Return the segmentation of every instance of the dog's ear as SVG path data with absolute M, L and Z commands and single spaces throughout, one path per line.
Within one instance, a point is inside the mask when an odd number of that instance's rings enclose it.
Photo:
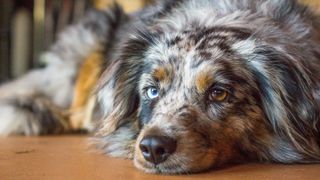
M 145 32 L 143 32 L 121 44 L 121 49 L 115 61 L 111 64 L 102 77 L 102 85 L 99 89 L 98 94 L 98 99 L 101 105 L 103 114 L 102 122 L 99 134 L 107 135 L 113 132 L 122 126 L 129 123 L 138 125 L 137 118 L 137 112 L 139 105 L 138 83 L 144 67 L 144 53 L 146 49 L 153 40 L 152 36 Z
M 96 92 L 97 101 L 100 107 L 101 116 L 98 121 L 100 125 L 96 135 L 97 139 L 95 144 L 106 153 L 112 156 L 132 158 L 134 150 L 135 138 L 139 132 L 139 123 L 137 115 L 140 101 L 138 91 L 138 85 L 141 74 L 145 68 L 144 61 L 144 53 L 150 42 L 152 42 L 151 36 L 145 36 L 145 33 L 138 36 L 139 38 L 130 39 L 120 46 L 120 51 L 115 60 L 111 63 L 103 74 Z
M 96 138 L 92 141 L 98 149 L 102 150 L 103 152 L 116 157 L 121 157 L 132 158 L 133 154 L 134 138 L 138 132 L 138 129 L 136 125 L 136 113 L 139 100 L 135 89 L 136 75 L 134 73 L 131 77 L 127 77 L 123 71 L 128 70 L 122 60 L 118 60 L 111 63 L 102 75 L 95 94 L 96 98 L 97 113 L 93 113 L 100 115 L 92 120 L 98 124 L 96 135 Z
M 103 76 L 103 81 L 105 81 L 103 87 L 99 88 L 98 95 L 98 100 L 100 103 L 100 109 L 102 113 L 102 117 L 99 131 L 98 133 L 102 135 L 107 135 L 111 133 L 117 129 L 121 126 L 129 122 L 134 122 L 136 117 L 135 114 L 139 104 L 139 98 L 136 89 L 139 75 L 134 72 L 139 72 L 133 69 L 135 68 L 128 69 L 127 65 L 122 61 L 120 60 L 110 65 L 106 71 Z
M 292 144 L 296 150 L 310 158 L 319 158 L 319 151 L 317 143 L 320 109 L 318 100 L 315 96 L 317 84 L 316 83 L 318 77 L 314 76 L 318 73 L 313 65 L 305 62 L 303 55 L 296 53 L 293 51 L 300 52 L 291 47 L 292 52 L 278 51 L 272 47 L 260 47 L 256 49 L 254 57 L 251 61 L 252 72 L 256 79 L 261 98 L 261 103 L 263 107 L 272 129 L 276 135 Z M 316 62 L 310 54 L 308 60 Z

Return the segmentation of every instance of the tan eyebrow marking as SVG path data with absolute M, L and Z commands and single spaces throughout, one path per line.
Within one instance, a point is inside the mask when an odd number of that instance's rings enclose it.
M 166 65 L 166 66 L 159 67 L 154 70 L 153 70 L 152 74 L 153 78 L 154 78 L 160 82 L 164 82 L 169 83 L 172 79 L 173 72 L 171 71 L 173 70 L 171 66 L 170 65 Z
M 201 93 L 204 93 L 207 89 L 212 84 L 213 78 L 210 73 L 205 72 L 201 72 L 197 75 L 196 80 L 196 86 L 197 90 Z
M 158 80 L 161 81 L 163 81 L 167 79 L 168 77 L 168 73 L 167 73 L 165 68 L 164 67 L 160 67 L 160 68 L 155 69 L 153 73 L 153 77 Z

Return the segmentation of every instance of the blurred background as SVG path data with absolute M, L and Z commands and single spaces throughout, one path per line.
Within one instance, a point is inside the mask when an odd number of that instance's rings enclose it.
M 0 84 L 11 79 L 22 75 L 31 68 L 39 66 L 38 58 L 41 53 L 49 48 L 51 44 L 55 41 L 57 33 L 59 33 L 63 28 L 69 24 L 77 21 L 84 13 L 86 9 L 94 6 L 98 8 L 102 8 L 111 5 L 114 0 L 0 0 Z M 132 12 L 144 6 L 153 0 L 116 0 L 116 2 L 123 6 L 126 12 Z M 303 0 L 304 2 L 316 7 L 320 7 L 320 0 Z
M 112 4 L 114 0 L 0 0 L 0 83 L 7 81 L 11 79 L 22 75 L 31 68 L 39 66 L 38 58 L 41 53 L 49 48 L 51 44 L 55 41 L 57 34 L 66 26 L 78 20 L 84 13 L 87 9 L 94 6 L 98 8 L 104 8 Z M 132 12 L 142 7 L 151 2 L 151 0 L 116 0 L 125 10 L 127 12 Z

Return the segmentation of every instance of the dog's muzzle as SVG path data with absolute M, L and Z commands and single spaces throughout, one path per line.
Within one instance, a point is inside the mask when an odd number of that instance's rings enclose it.
M 163 136 L 145 136 L 141 141 L 139 145 L 139 147 L 143 155 L 144 159 L 154 164 L 158 164 L 165 161 L 168 157 L 176 151 L 177 144 L 175 140 L 169 137 Z

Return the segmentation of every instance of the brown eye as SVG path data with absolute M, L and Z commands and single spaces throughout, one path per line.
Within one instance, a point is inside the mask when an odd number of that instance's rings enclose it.
M 209 95 L 209 100 L 212 101 L 220 102 L 225 100 L 228 96 L 228 92 L 222 89 L 213 89 Z

